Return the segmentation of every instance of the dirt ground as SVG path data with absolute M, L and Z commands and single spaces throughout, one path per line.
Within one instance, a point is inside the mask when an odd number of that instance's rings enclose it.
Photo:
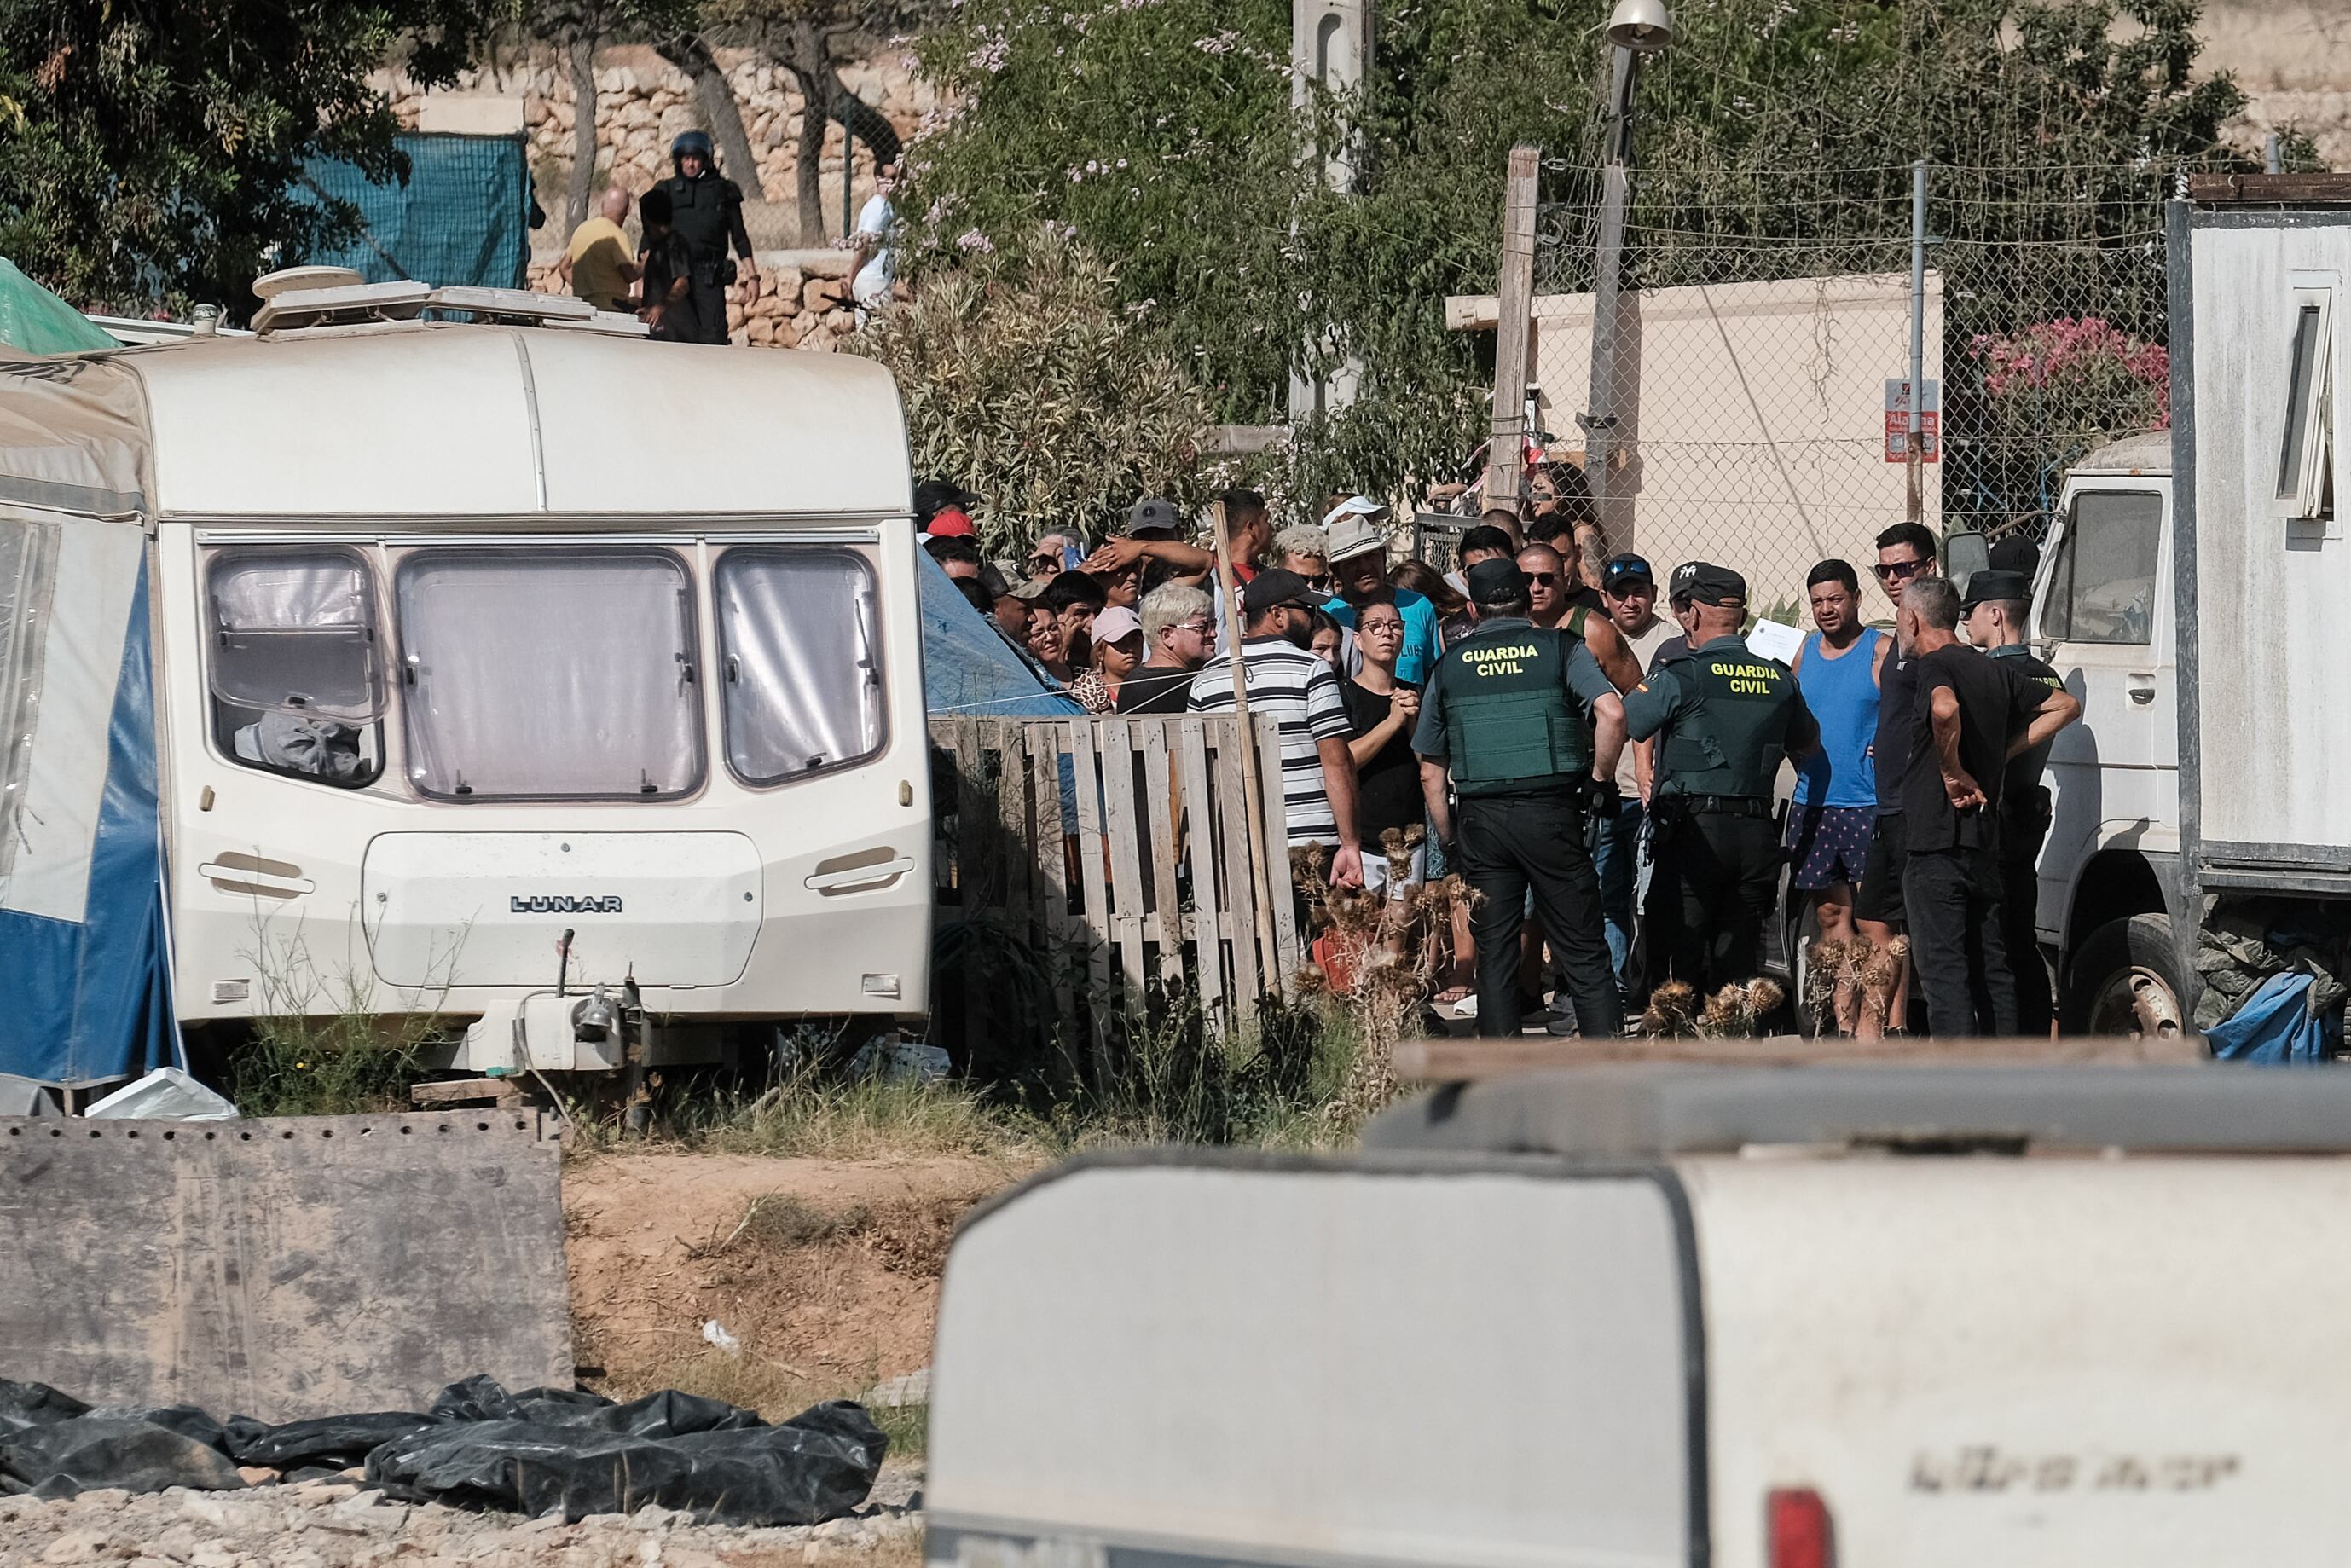
M 998 1161 L 958 1157 L 860 1164 L 734 1155 L 635 1153 L 578 1157 L 566 1166 L 563 1183 L 577 1360 L 589 1385 L 621 1397 L 671 1385 L 757 1406 L 773 1418 L 791 1412 L 769 1407 L 786 1400 L 855 1393 L 928 1365 L 940 1270 L 956 1220 L 966 1208 L 1027 1173 Z M 704 1326 L 715 1322 L 737 1343 L 739 1352 L 711 1344 Z

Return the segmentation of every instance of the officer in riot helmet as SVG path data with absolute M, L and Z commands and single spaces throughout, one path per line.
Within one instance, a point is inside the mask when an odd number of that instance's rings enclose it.
M 1414 738 L 1431 819 L 1449 857 L 1479 896 L 1469 916 L 1475 943 L 1479 1030 L 1482 1035 L 1510 1037 L 1520 1032 L 1520 935 L 1528 893 L 1564 977 L 1581 1034 L 1602 1039 L 1622 1032 L 1623 1011 L 1604 938 L 1599 888 L 1586 832 L 1588 814 L 1612 815 L 1619 803 L 1614 775 L 1625 740 L 1622 699 L 1588 649 L 1571 632 L 1532 624 L 1529 580 L 1514 560 L 1481 560 L 1465 574 L 1478 629 L 1442 653 L 1427 683 Z
M 1782 857 L 1771 811 L 1781 762 L 1811 754 L 1820 735 L 1788 665 L 1752 653 L 1740 635 L 1746 613 L 1747 584 L 1738 572 L 1707 562 L 1687 562 L 1671 576 L 1670 601 L 1690 632 L 1688 656 L 1660 664 L 1624 699 L 1627 733 L 1635 742 L 1659 736 L 1650 810 L 1656 882 L 1675 933 L 1670 946 L 1673 977 L 1707 990 L 1751 978 L 1758 969 L 1762 932 L 1774 911 Z
M 757 299 L 761 286 L 742 211 L 744 196 L 738 184 L 718 174 L 712 141 L 706 133 L 691 130 L 676 137 L 671 149 L 675 173 L 657 188 L 667 195 L 671 210 L 670 227 L 684 242 L 690 267 L 690 317 L 701 342 L 728 342 L 726 288 L 739 279 L 745 286 L 747 299 Z M 728 257 L 729 242 L 740 264 Z

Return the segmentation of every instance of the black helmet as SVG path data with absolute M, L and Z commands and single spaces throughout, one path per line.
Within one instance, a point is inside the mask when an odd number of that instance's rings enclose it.
M 671 152 L 674 162 L 688 154 L 699 155 L 707 166 L 714 162 L 714 145 L 709 134 L 697 130 L 682 132 L 672 142 Z

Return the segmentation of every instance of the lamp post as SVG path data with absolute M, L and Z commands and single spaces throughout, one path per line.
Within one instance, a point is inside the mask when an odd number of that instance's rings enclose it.
M 1674 24 L 1664 0 L 1618 0 L 1605 31 L 1612 49 L 1611 97 L 1604 157 L 1604 191 L 1596 263 L 1595 291 L 1587 409 L 1578 421 L 1586 434 L 1585 476 L 1596 519 L 1604 527 L 1616 423 L 1615 357 L 1620 272 L 1632 147 L 1634 94 L 1641 56 L 1663 51 L 1672 40 Z

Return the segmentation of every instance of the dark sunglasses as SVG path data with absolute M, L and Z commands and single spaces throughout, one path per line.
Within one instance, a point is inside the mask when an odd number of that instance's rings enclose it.
M 1544 572 L 1531 572 L 1526 574 L 1531 583 L 1545 585 L 1554 585 L 1559 580 L 1558 574 Z
M 1922 569 L 1924 563 L 1919 561 L 1876 564 L 1873 569 L 1876 577 L 1882 580 L 1907 580 L 1917 575 Z

